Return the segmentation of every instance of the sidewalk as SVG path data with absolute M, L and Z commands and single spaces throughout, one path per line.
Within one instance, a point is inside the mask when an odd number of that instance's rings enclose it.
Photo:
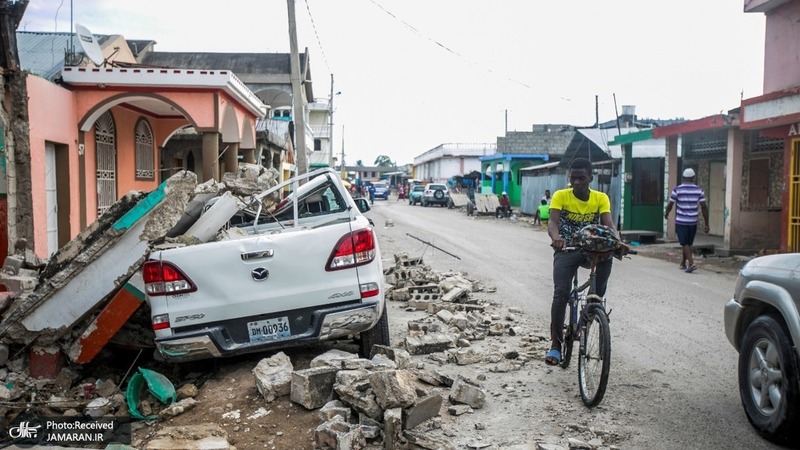
M 737 273 L 745 263 L 755 256 L 721 256 L 714 253 L 714 249 L 722 246 L 723 238 L 714 236 L 698 235 L 693 246 L 694 260 L 700 271 L 705 270 L 720 273 Z M 671 241 L 657 240 L 657 243 L 636 245 L 632 243 L 631 248 L 637 251 L 641 255 L 661 259 L 672 262 L 677 266 L 680 262 L 682 251 L 681 247 L 677 241 Z

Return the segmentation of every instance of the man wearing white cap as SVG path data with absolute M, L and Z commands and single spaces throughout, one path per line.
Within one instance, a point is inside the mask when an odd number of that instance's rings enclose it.
M 499 205 L 496 209 L 496 217 L 500 218 L 504 216 L 509 217 L 511 213 L 510 202 L 509 198 L 506 191 L 503 191 L 499 199 Z
M 681 262 L 679 267 L 688 274 L 696 270 L 691 247 L 693 244 L 697 229 L 699 213 L 698 206 L 704 220 L 704 232 L 708 233 L 709 229 L 708 222 L 708 212 L 703 190 L 694 183 L 695 173 L 692 168 L 686 168 L 683 173 L 683 181 L 671 193 L 665 214 L 667 220 L 672 207 L 676 205 L 675 229 L 679 242 L 682 247 L 682 255 Z

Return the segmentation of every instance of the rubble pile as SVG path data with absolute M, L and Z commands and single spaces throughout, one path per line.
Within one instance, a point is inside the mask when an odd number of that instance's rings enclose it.
M 235 238 L 235 233 L 225 231 L 230 217 L 240 209 L 252 203 L 254 195 L 277 185 L 278 173 L 274 170 L 251 164 L 241 164 L 238 173 L 225 173 L 222 183 L 211 181 L 198 185 L 195 173 L 184 171 L 175 174 L 150 193 L 130 192 L 114 204 L 92 224 L 50 257 L 46 264 L 38 259 L 24 241 L 18 242 L 15 254 L 7 257 L 0 273 L 0 282 L 11 291 L 0 298 L 0 367 L 14 367 L 20 363 L 8 358 L 21 358 L 21 365 L 34 378 L 55 378 L 66 359 L 81 364 L 91 361 L 143 304 L 143 284 L 138 271 L 154 247 L 165 243 L 180 245 L 211 240 Z M 210 200 L 214 200 L 212 208 L 223 204 L 232 210 L 228 216 L 200 215 Z M 266 207 L 273 205 L 278 198 L 271 194 L 261 200 Z

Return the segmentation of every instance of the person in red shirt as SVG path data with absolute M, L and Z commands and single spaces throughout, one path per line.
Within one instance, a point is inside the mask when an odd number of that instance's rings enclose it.
M 508 217 L 511 214 L 510 201 L 507 195 L 507 192 L 503 191 L 501 196 L 499 199 L 500 206 L 496 208 L 496 217 L 499 218 L 502 216 Z

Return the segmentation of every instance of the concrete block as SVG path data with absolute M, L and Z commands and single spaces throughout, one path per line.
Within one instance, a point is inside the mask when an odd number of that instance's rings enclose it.
M 442 396 L 438 394 L 432 394 L 417 402 L 416 404 L 403 410 L 403 429 L 406 430 L 413 428 L 422 423 L 434 417 L 439 416 L 443 400 Z
M 55 379 L 64 366 L 64 356 L 58 347 L 54 346 L 43 347 L 39 346 L 32 346 L 29 352 L 29 375 L 33 378 Z
M 299 404 L 310 410 L 319 408 L 325 405 L 331 398 L 336 377 L 337 368 L 331 367 L 317 367 L 303 370 L 299 370 L 292 373 L 290 399 L 294 402 Z
M 338 416 L 332 420 L 324 423 L 315 429 L 315 448 L 326 449 L 337 449 L 344 450 L 365 448 L 366 444 L 366 439 L 363 434 L 360 426 L 352 426 L 343 422 Z
M 25 261 L 23 255 L 10 255 L 5 258 L 2 270 L 5 273 L 9 274 L 14 275 L 18 274 L 20 269 L 24 266 Z
M 431 333 L 419 336 L 407 336 L 405 340 L 405 345 L 406 349 L 410 354 L 415 355 L 434 353 L 443 351 L 455 346 L 455 337 L 449 334 L 443 333 Z

